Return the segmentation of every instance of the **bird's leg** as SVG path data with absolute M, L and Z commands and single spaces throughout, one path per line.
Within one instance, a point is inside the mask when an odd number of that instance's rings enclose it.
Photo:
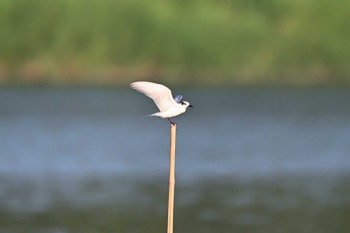
M 177 125 L 176 124 L 175 122 L 172 122 L 171 118 L 168 118 L 169 122 L 173 125 Z

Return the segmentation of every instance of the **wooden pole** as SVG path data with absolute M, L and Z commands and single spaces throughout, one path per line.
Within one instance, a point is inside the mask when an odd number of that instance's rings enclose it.
M 175 157 L 176 137 L 176 124 L 170 124 L 170 159 L 169 180 L 169 187 L 168 208 L 168 220 L 167 233 L 173 233 L 173 226 L 174 206 L 174 200 L 175 180 Z

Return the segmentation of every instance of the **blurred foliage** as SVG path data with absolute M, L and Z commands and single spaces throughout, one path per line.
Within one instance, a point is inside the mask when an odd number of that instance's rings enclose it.
M 1 0 L 0 8 L 0 83 L 95 84 L 120 84 L 135 79 L 165 79 L 169 82 L 178 83 L 190 83 L 197 81 L 210 85 L 307 85 L 350 84 L 350 70 L 349 66 L 350 54 L 350 34 L 349 1 L 307 0 L 286 1 L 274 0 L 167 0 L 130 0 L 126 1 L 110 0 L 57 0 L 53 1 L 41 0 Z

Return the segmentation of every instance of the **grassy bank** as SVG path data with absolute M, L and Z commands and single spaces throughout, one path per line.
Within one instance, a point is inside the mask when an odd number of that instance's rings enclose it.
M 42 0 L 2 0 L 0 4 L 0 83 L 11 83 L 82 84 L 94 85 L 121 84 L 134 79 L 166 79 L 170 82 L 182 84 L 199 80 L 208 85 L 307 85 L 350 84 L 350 70 L 349 66 L 350 54 L 350 28 L 348 13 L 350 2 L 341 0 L 334 2 L 323 0 L 284 1 L 274 0 L 236 0 L 232 1 L 192 0 L 181 1 L 143 0 L 116 1 L 108 0 L 95 1 L 61 0 L 50 1 Z

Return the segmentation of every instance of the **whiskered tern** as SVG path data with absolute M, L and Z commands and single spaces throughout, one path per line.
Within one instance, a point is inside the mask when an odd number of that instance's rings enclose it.
M 188 107 L 193 107 L 189 102 L 185 101 L 181 101 L 183 96 L 179 95 L 173 98 L 171 90 L 167 87 L 161 84 L 154 83 L 145 81 L 137 81 L 139 82 L 134 82 L 130 84 L 131 88 L 132 88 L 144 94 L 153 100 L 156 105 L 160 111 L 149 116 L 157 116 L 163 118 L 167 118 L 171 124 L 175 124 L 171 119 L 171 117 L 174 117 L 185 112 Z

